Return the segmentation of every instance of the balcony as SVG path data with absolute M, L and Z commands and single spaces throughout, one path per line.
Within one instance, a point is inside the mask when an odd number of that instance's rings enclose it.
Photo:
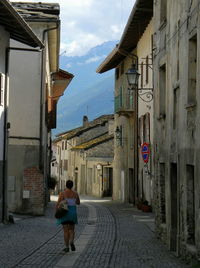
M 120 94 L 119 95 L 115 97 L 115 113 L 121 114 L 128 115 L 134 112 L 134 100 L 133 91 L 128 91 L 128 92 Z

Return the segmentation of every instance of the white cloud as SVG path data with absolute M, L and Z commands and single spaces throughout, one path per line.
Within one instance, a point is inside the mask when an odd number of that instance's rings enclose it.
M 107 56 L 105 55 L 101 55 L 103 56 L 98 56 L 92 57 L 86 60 L 85 63 L 87 64 L 92 62 L 96 62 L 100 60 L 105 58 Z
M 67 63 L 69 64 L 66 64 L 66 68 L 68 69 L 72 67 L 71 63 Z
M 61 12 L 61 40 L 62 42 L 61 47 L 61 51 L 66 50 L 66 56 L 77 56 L 84 55 L 91 48 L 104 42 L 114 40 L 119 40 L 122 34 L 124 27 L 128 20 L 129 15 L 133 7 L 135 0 L 100 0 L 102 1 L 94 0 L 76 0 L 72 1 L 60 0 L 40 0 L 42 2 L 49 2 L 51 3 L 56 2 L 60 4 Z M 39 2 L 39 0 L 30 0 L 26 0 L 26 2 Z

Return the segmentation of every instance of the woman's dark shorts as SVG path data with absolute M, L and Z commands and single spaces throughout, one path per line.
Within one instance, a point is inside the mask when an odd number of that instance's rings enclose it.
M 66 221 L 62 222 L 62 225 L 66 225 L 67 224 L 72 225 L 76 224 L 72 221 Z

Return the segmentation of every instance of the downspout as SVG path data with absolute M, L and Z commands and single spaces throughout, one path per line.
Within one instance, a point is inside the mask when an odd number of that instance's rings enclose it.
M 39 168 L 42 172 L 43 170 L 43 156 L 42 158 L 43 152 L 42 144 L 43 134 L 43 98 L 44 80 L 44 67 L 45 53 L 44 55 L 45 47 L 42 51 L 41 64 L 41 79 L 40 96 L 40 137 L 39 154 Z M 60 26 L 60 20 L 55 27 L 44 29 L 46 30 L 43 30 L 42 38 L 42 42 L 44 45 L 45 37 L 46 33 L 50 31 L 58 29 Z
M 2 210 L 2 219 L 4 223 L 7 222 L 8 218 L 7 207 L 7 155 L 8 141 L 7 114 L 7 95 L 8 79 L 9 61 L 10 52 L 9 48 L 6 48 L 5 68 L 5 80 L 4 99 L 4 136 L 3 155 L 3 174 L 2 189 L 3 187 L 2 196 L 3 205 Z

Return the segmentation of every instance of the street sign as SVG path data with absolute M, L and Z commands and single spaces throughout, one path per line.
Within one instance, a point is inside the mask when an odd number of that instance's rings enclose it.
M 150 152 L 149 144 L 147 143 L 143 143 L 141 147 L 141 151 L 143 160 L 145 163 L 148 163 Z

